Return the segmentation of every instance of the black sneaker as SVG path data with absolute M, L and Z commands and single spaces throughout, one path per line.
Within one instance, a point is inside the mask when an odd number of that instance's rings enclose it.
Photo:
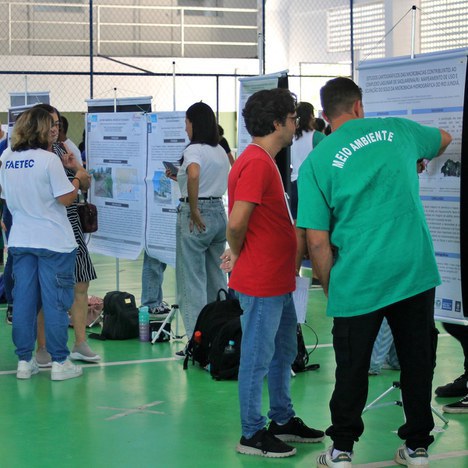
M 169 313 L 171 309 L 169 305 L 166 302 L 162 301 L 159 306 L 151 307 L 149 311 L 151 315 L 152 314 L 155 315 L 159 315 L 168 314 Z
M 8 304 L 10 305 L 7 306 L 6 315 L 6 321 L 8 324 L 12 324 L 13 310 L 13 305 Z
M 468 395 L 464 397 L 464 398 L 457 402 L 443 406 L 443 412 L 447 413 L 456 414 L 468 414 Z
M 439 397 L 461 397 L 465 396 L 467 392 L 468 376 L 468 372 L 466 372 L 451 383 L 444 386 L 436 387 L 435 394 Z
M 312 278 L 312 279 L 310 287 L 312 289 L 322 288 L 322 286 L 318 278 Z
M 187 355 L 188 344 L 182 350 L 175 352 L 175 357 L 181 359 L 185 359 Z
M 268 431 L 284 442 L 314 443 L 321 442 L 325 437 L 325 432 L 311 428 L 309 428 L 299 417 L 293 417 L 285 425 L 279 425 L 275 422 L 271 420 Z
M 271 458 L 283 458 L 295 455 L 296 453 L 296 449 L 288 445 L 276 437 L 265 428 L 264 429 L 257 431 L 252 437 L 248 439 L 242 436 L 239 443 L 236 448 L 237 452 L 248 455 L 256 455 Z

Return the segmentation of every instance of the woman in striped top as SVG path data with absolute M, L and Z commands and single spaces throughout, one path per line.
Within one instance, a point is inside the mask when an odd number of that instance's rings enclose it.
M 75 336 L 75 344 L 70 355 L 71 359 L 93 362 L 97 362 L 101 360 L 100 356 L 91 350 L 86 340 L 86 323 L 88 308 L 88 294 L 89 282 L 97 278 L 84 237 L 78 213 L 76 201 L 67 207 L 67 217 L 71 224 L 78 247 L 75 266 L 75 290 L 74 302 L 71 309 L 71 313 Z M 62 162 L 75 160 L 75 170 L 63 167 L 68 177 L 71 181 L 77 169 L 81 167 L 80 163 L 67 149 L 63 144 L 57 142 L 60 122 L 60 115 L 57 109 L 47 104 L 36 105 L 50 113 L 55 123 L 54 127 L 56 135 L 55 141 L 49 150 L 61 158 Z M 36 356 L 39 367 L 47 367 L 50 363 L 50 356 L 45 347 L 45 337 L 38 329 L 38 349 Z M 89 188 L 89 183 L 87 187 L 82 186 L 80 190 L 85 191 Z

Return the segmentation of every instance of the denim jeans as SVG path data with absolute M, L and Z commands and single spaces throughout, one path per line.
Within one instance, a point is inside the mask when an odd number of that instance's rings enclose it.
M 19 360 L 30 361 L 35 345 L 37 330 L 37 313 L 42 304 L 44 316 L 47 350 L 51 355 L 53 361 L 63 362 L 69 354 L 67 344 L 69 319 L 67 313 L 74 301 L 74 273 L 76 249 L 69 253 L 59 253 L 45 249 L 10 247 L 9 251 L 13 258 L 13 274 L 15 282 L 13 292 L 14 304 L 13 325 L 13 340 Z
M 243 313 L 241 317 L 242 332 L 241 355 L 238 380 L 242 433 L 244 437 L 249 438 L 266 426 L 266 417 L 262 415 L 262 392 L 264 379 L 267 375 L 270 407 L 268 417 L 277 423 L 282 424 L 287 422 L 295 415 L 290 395 L 291 366 L 297 354 L 297 338 L 296 334 L 297 318 L 291 294 L 271 297 L 254 297 L 239 293 L 239 298 Z
M 393 368 L 398 369 L 400 367 L 391 330 L 386 319 L 384 318 L 373 347 L 369 371 L 371 373 L 380 374 L 383 364 L 387 364 Z
M 226 274 L 220 269 L 220 257 L 225 250 L 226 242 L 226 215 L 222 200 L 198 200 L 198 207 L 206 227 L 205 231 L 199 232 L 196 227 L 190 233 L 190 212 L 189 203 L 181 203 L 178 210 L 176 229 L 176 266 L 177 298 L 187 337 L 191 337 L 194 331 L 195 323 L 202 308 L 208 303 L 216 300 L 217 293 L 220 288 L 227 288 Z
M 159 260 L 149 256 L 145 250 L 144 254 L 142 274 L 142 284 L 141 303 L 143 306 L 154 307 L 159 307 L 163 299 L 162 287 L 164 276 L 164 272 L 167 265 Z

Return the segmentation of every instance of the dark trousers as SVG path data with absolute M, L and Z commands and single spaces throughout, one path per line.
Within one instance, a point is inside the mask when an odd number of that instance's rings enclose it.
M 8 304 L 11 305 L 13 304 L 13 289 L 14 285 L 13 272 L 13 256 L 10 254 L 8 254 L 6 263 L 4 269 L 4 274 L 5 296 Z
M 298 219 L 297 218 L 298 208 L 298 190 L 297 181 L 292 181 L 290 185 L 290 206 L 291 214 L 294 220 Z
M 468 326 L 449 323 L 443 323 L 444 329 L 451 335 L 459 341 L 462 347 L 464 355 L 464 367 L 465 373 L 468 373 Z
M 368 392 L 368 373 L 373 345 L 384 316 L 386 317 L 392 331 L 401 368 L 400 382 L 406 422 L 398 429 L 398 436 L 405 441 L 408 448 L 415 449 L 420 447 L 427 448 L 433 440 L 430 432 L 434 426 L 431 408 L 432 384 L 438 333 L 435 327 L 433 314 L 435 290 L 431 289 L 422 293 L 368 314 L 346 318 L 334 317 L 333 342 L 337 366 L 335 387 L 330 403 L 332 425 L 325 431 L 332 439 L 337 450 L 352 451 L 354 442 L 358 440 L 365 429 L 361 415 L 366 403 Z

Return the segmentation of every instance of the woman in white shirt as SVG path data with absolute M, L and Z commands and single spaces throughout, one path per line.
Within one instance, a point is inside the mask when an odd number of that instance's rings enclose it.
M 88 176 L 84 170 L 78 170 L 70 183 L 64 172 L 62 162 L 52 153 L 46 151 L 54 134 L 53 129 L 54 123 L 49 113 L 42 109 L 34 108 L 23 113 L 18 119 L 13 130 L 11 148 L 6 150 L 1 157 L 0 182 L 2 189 L 2 198 L 6 199 L 14 219 L 9 238 L 9 253 L 13 258 L 14 290 L 13 339 L 19 361 L 17 371 L 17 379 L 27 379 L 38 372 L 37 362 L 32 355 L 37 334 L 37 313 L 42 304 L 44 313 L 47 347 L 52 357 L 51 380 L 63 380 L 79 376 L 82 372 L 81 367 L 75 365 L 68 359 L 69 351 L 67 347 L 68 333 L 68 310 L 73 302 L 74 266 L 77 245 L 66 212 L 66 206 L 73 202 L 82 183 L 86 182 Z
M 206 304 L 215 300 L 219 289 L 227 287 L 226 275 L 219 267 L 221 255 L 225 249 L 226 239 L 226 215 L 222 197 L 227 189 L 227 181 L 230 165 L 224 150 L 219 144 L 218 128 L 214 112 L 206 103 L 198 102 L 189 107 L 186 113 L 186 131 L 190 141 L 183 154 L 177 178 L 182 197 L 179 204 L 176 231 L 176 273 L 178 301 L 188 339 L 192 336 L 197 318 L 201 310 Z M 177 356 L 185 357 L 185 351 L 178 351 Z
M 291 165 L 292 169 L 291 176 L 291 212 L 294 220 L 297 218 L 297 207 L 298 203 L 297 182 L 299 168 L 310 153 L 325 137 L 325 135 L 315 130 L 315 126 L 314 107 L 309 102 L 300 102 L 296 109 L 298 120 L 295 135 L 291 149 Z

